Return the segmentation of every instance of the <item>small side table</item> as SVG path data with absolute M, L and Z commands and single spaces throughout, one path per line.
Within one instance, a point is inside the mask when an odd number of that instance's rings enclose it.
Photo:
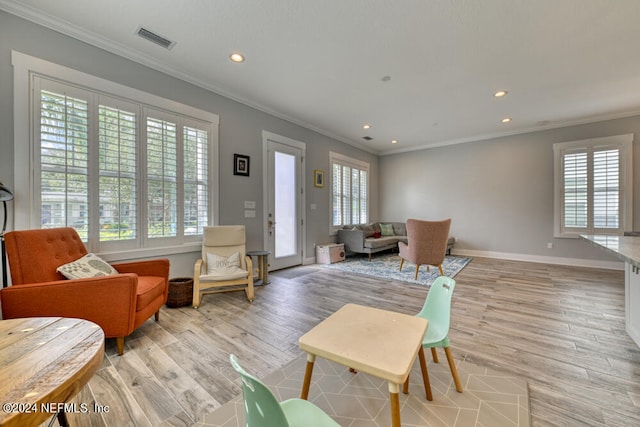
M 261 283 L 254 283 L 254 285 L 265 285 L 270 283 L 268 277 L 268 266 L 269 268 L 268 259 L 269 254 L 270 256 L 270 251 L 264 250 L 259 250 L 255 251 L 247 251 L 247 255 L 258 258 L 258 275 L 257 279 L 261 281 Z

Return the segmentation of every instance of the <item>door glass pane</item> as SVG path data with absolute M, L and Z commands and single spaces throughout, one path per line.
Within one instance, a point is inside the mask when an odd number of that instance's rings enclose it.
M 297 240 L 296 225 L 297 221 L 296 208 L 296 201 L 295 156 L 280 152 L 275 152 L 275 159 L 275 256 L 276 258 L 294 255 L 297 253 Z

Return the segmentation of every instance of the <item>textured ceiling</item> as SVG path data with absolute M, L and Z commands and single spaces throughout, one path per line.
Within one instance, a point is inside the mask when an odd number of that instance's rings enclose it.
M 639 0 L 426 0 L 305 0 L 208 0 L 64 0 L 0 0 L 0 8 L 100 47 L 335 138 L 380 154 L 385 154 L 630 115 L 640 113 L 640 57 L 638 53 L 640 6 Z M 177 43 L 170 51 L 137 37 L 135 32 L 140 25 Z M 233 64 L 228 58 L 232 51 L 242 52 L 247 58 L 243 64 Z M 494 98 L 493 93 L 501 89 L 509 91 L 505 98 Z M 505 117 L 513 118 L 509 124 L 500 122 Z M 362 129 L 365 123 L 372 124 L 369 130 Z

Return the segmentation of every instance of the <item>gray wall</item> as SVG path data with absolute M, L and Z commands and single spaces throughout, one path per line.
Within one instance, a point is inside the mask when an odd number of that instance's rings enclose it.
M 25 165 L 14 165 L 13 110 L 13 70 L 11 64 L 11 49 L 156 95 L 212 112 L 220 116 L 219 138 L 220 174 L 220 214 L 217 224 L 246 224 L 249 250 L 262 248 L 263 228 L 262 219 L 262 131 L 264 130 L 306 143 L 306 208 L 307 216 L 305 258 L 315 257 L 313 243 L 325 243 L 333 240 L 329 233 L 329 185 L 321 189 L 313 187 L 313 169 L 322 169 L 329 173 L 329 150 L 370 162 L 372 176 L 378 176 L 378 158 L 374 155 L 216 94 L 40 26 L 0 11 L 0 181 L 14 189 L 14 167 L 25 167 Z M 196 254 L 170 256 L 172 263 L 172 275 L 191 275 Z M 251 177 L 233 176 L 233 153 L 249 155 L 251 159 Z M 257 202 L 257 218 L 243 219 L 243 203 L 246 199 Z M 372 216 L 377 217 L 378 195 L 377 180 L 371 181 L 372 199 Z M 311 204 L 317 204 L 317 210 L 308 209 Z M 11 229 L 12 217 L 10 212 L 9 230 Z
M 603 265 L 616 259 L 580 239 L 553 238 L 554 164 L 553 143 L 631 133 L 640 135 L 640 116 L 548 130 L 386 156 L 380 158 L 381 219 L 402 221 L 408 218 L 433 219 L 452 218 L 452 234 L 457 240 L 455 252 L 504 258 L 588 265 L 594 264 L 586 260 L 604 260 Z M 640 226 L 640 175 L 634 171 L 634 226 Z M 634 165 L 639 165 L 640 145 L 636 137 L 634 144 Z M 548 243 L 554 244 L 552 249 L 547 248 Z
M 242 223 L 247 226 L 249 248 L 262 248 L 262 134 L 264 130 L 307 143 L 306 178 L 306 236 L 305 259 L 314 257 L 313 243 L 324 243 L 334 239 L 329 234 L 329 188 L 320 189 L 313 187 L 312 170 L 322 169 L 329 173 L 328 151 L 335 151 L 371 163 L 371 220 L 402 221 L 410 217 L 429 219 L 452 217 L 452 233 L 457 239 L 456 252 L 539 261 L 589 264 L 589 260 L 615 260 L 580 240 L 553 239 L 553 143 L 640 131 L 640 117 L 621 119 L 380 157 L 376 156 L 146 67 L 0 11 L 0 181 L 14 189 L 14 167 L 25 167 L 13 163 L 13 71 L 11 65 L 12 49 L 217 114 L 220 118 L 220 215 L 219 224 Z M 189 275 L 197 253 L 172 257 L 172 275 Z M 251 155 L 251 177 L 232 175 L 233 153 Z M 257 219 L 242 219 L 243 200 L 256 200 Z M 640 177 L 635 173 L 635 225 L 640 224 Z M 640 149 L 635 141 L 634 164 L 639 164 Z M 549 242 L 554 244 L 554 249 L 546 249 Z M 311 204 L 317 204 L 317 210 L 310 210 Z

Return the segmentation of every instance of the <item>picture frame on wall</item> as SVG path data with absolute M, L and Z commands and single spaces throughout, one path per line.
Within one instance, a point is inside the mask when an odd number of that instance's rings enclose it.
M 238 154 L 234 154 L 234 175 L 246 176 L 250 176 L 250 157 L 248 156 Z
M 324 172 L 325 171 L 316 169 L 315 171 L 314 169 L 314 186 L 318 188 L 323 188 L 324 186 Z

